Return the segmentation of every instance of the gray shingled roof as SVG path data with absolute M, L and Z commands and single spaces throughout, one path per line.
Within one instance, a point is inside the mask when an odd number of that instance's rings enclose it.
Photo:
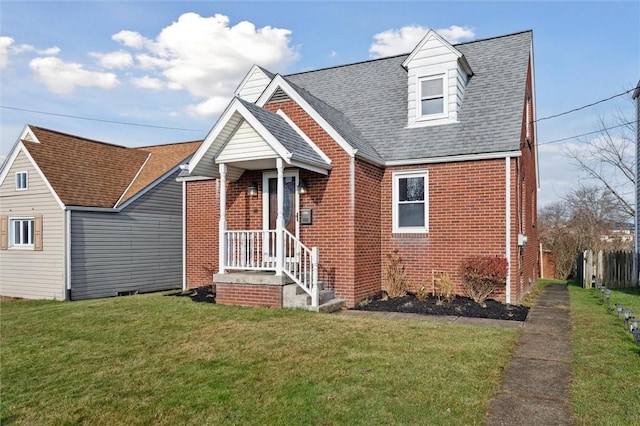
M 403 55 L 286 76 L 287 81 L 297 86 L 296 90 L 353 146 L 375 158 L 379 157 L 386 161 L 438 157 L 445 156 L 519 150 L 528 63 L 532 39 L 531 30 L 510 35 L 455 45 L 458 50 L 465 55 L 474 73 L 465 89 L 462 106 L 458 116 L 458 123 L 429 127 L 407 128 L 407 71 L 400 65 L 409 55 Z
M 277 114 L 257 106 L 254 104 L 238 98 L 238 99 L 261 124 L 292 154 L 292 159 L 322 166 L 327 167 L 327 163 L 283 118 Z

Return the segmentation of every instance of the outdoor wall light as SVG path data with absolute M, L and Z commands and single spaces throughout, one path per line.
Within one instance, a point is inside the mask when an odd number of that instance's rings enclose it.
M 308 192 L 307 183 L 305 179 L 301 180 L 298 186 L 298 193 L 301 194 L 305 194 Z
M 258 186 L 256 182 L 252 182 L 247 188 L 247 194 L 252 197 L 256 197 L 258 193 Z

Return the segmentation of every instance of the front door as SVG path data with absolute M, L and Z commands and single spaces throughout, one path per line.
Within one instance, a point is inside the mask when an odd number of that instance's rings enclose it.
M 298 200 L 297 185 L 298 175 L 297 171 L 284 173 L 284 198 L 283 211 L 284 225 L 285 229 L 297 238 L 299 229 L 297 220 L 298 214 Z M 265 230 L 275 230 L 277 217 L 277 174 L 272 172 L 265 172 L 263 178 L 263 188 L 265 188 L 263 199 L 263 221 Z M 294 257 L 294 247 L 285 247 L 285 255 L 288 257 Z M 276 253 L 269 253 L 273 255 Z

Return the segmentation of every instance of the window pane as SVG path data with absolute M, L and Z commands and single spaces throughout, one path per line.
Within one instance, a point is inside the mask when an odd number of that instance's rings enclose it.
M 421 83 L 421 94 L 422 98 L 431 97 L 439 97 L 443 96 L 443 79 L 439 78 L 438 79 L 422 80 Z
M 425 226 L 425 207 L 424 203 L 415 203 L 411 204 L 402 204 L 398 206 L 399 217 L 398 224 L 399 227 L 421 227 Z
M 14 244 L 21 244 L 21 222 L 19 221 L 14 221 L 14 231 L 13 238 Z
M 23 234 L 22 240 L 22 244 L 29 244 L 30 229 L 29 225 L 29 221 L 25 220 L 26 221 L 22 221 L 22 236 Z
M 399 178 L 399 201 L 403 202 L 408 201 L 424 201 L 424 177 L 413 177 L 411 178 Z
M 433 99 L 428 99 L 422 100 L 422 115 L 426 115 L 439 114 L 443 113 L 444 109 L 443 108 L 443 98 L 437 98 Z
M 34 228 L 35 228 L 33 219 L 32 221 L 31 219 L 29 222 L 30 237 L 28 243 L 30 244 L 34 244 Z

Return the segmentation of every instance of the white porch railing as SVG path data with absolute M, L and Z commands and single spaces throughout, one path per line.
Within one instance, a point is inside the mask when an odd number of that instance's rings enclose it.
M 277 255 L 277 240 L 278 236 L 276 230 L 250 230 L 230 231 L 226 230 L 224 234 L 224 263 L 220 271 L 233 270 L 249 270 L 276 271 L 280 269 L 288 276 L 312 298 L 312 307 L 317 307 L 319 303 L 318 268 L 319 253 L 317 246 L 309 249 L 297 238 L 287 230 L 283 230 L 283 239 L 284 253 L 283 258 L 279 260 Z

